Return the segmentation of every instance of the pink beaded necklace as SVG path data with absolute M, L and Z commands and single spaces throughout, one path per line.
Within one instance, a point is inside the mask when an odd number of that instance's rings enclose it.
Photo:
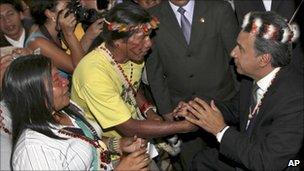
M 131 82 L 128 78 L 124 72 L 124 71 L 120 64 L 115 60 L 113 54 L 102 44 L 99 48 L 107 54 L 108 55 L 105 55 L 106 58 L 114 68 L 114 69 L 120 78 L 123 84 L 126 88 L 125 97 L 128 97 L 130 100 L 132 105 L 135 108 L 138 119 L 142 120 L 146 119 L 145 118 L 140 111 L 135 98 L 136 94 L 136 91 L 133 86 Z M 133 71 L 133 64 L 131 64 L 132 69 L 131 70 L 131 74 L 130 79 L 132 79 Z
M 263 95 L 260 100 L 256 105 L 252 111 L 251 112 L 251 108 L 248 115 L 248 119 L 247 123 L 246 128 L 247 129 L 253 117 L 258 113 L 260 108 L 262 104 L 262 102 L 269 89 L 274 81 L 276 77 L 278 72 L 279 72 L 281 68 L 278 68 L 278 69 L 275 74 L 271 81 L 270 82 L 269 86 L 266 88 L 266 92 Z

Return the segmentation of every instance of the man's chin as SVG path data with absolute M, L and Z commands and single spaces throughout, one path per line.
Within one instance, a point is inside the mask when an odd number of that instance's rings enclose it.
M 131 61 L 138 64 L 142 63 L 144 61 L 144 57 L 136 57 L 138 58 L 133 58 Z
M 243 70 L 242 70 L 237 67 L 236 70 L 238 74 L 244 75 L 244 74 Z

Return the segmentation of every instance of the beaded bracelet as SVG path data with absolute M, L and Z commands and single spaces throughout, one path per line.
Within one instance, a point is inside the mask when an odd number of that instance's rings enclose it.
M 147 113 L 151 108 L 156 114 L 156 107 L 151 105 L 151 106 L 148 107 L 143 113 L 146 118 L 147 118 Z
M 119 142 L 120 138 L 116 137 L 111 137 L 110 139 L 109 137 L 108 143 L 108 147 L 109 151 L 113 152 L 114 153 L 121 154 L 120 145 L 119 147 Z
M 147 101 L 142 105 L 140 106 L 140 110 L 146 119 L 147 117 L 147 113 L 151 108 L 155 113 L 156 111 L 156 107 L 152 105 L 152 104 Z

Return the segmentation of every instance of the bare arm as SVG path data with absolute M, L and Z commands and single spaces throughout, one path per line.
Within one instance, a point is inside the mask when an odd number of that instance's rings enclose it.
M 41 54 L 47 57 L 51 58 L 54 63 L 55 66 L 68 72 L 72 73 L 74 70 L 76 66 L 74 65 L 72 53 L 71 55 L 69 55 L 64 51 L 60 49 L 53 43 L 43 38 L 36 38 L 35 40 L 29 43 L 28 48 L 34 50 L 38 48 L 40 48 L 40 50 Z
M 97 20 L 89 26 L 89 27 L 82 38 L 81 38 L 80 42 L 82 47 L 85 52 L 87 52 L 95 39 L 102 31 L 103 21 L 102 19 L 99 19 Z
M 145 138 L 150 138 L 161 137 L 177 133 L 184 133 L 192 131 L 196 129 L 197 127 L 185 120 L 183 121 L 165 121 L 145 120 L 135 120 L 131 118 L 125 122 L 114 127 L 125 136 L 132 136 L 137 135 L 138 137 Z
M 74 32 L 75 27 L 76 23 L 76 19 L 74 15 L 72 14 L 67 15 L 69 16 L 64 17 L 67 12 L 67 8 L 66 10 L 59 14 L 59 24 L 62 30 L 64 37 L 64 39 L 67 45 L 71 52 L 71 61 L 74 69 L 85 54 L 83 49 Z

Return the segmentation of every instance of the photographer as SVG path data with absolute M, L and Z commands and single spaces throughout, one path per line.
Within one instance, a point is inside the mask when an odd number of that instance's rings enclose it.
M 39 26 L 32 30 L 30 37 L 26 41 L 26 46 L 33 50 L 40 49 L 40 53 L 52 59 L 54 63 L 54 65 L 60 69 L 60 74 L 67 78 L 74 70 L 78 63 L 84 55 L 84 51 L 80 43 L 77 39 L 74 33 L 75 26 L 77 21 L 74 14 L 69 13 L 69 10 L 67 9 L 68 1 L 53 0 L 39 0 L 31 2 L 31 11 L 36 23 Z M 70 51 L 70 54 L 67 54 L 61 46 L 61 39 L 65 43 Z
M 99 15 L 101 11 L 98 11 L 96 3 L 98 3 L 94 0 L 90 1 L 75 0 L 71 0 L 67 6 L 69 10 L 69 12 L 74 13 L 75 16 L 77 21 L 77 24 L 74 32 L 78 40 L 79 40 L 84 51 L 87 53 L 92 50 L 92 44 L 97 40 L 95 39 L 99 37 L 98 36 L 102 31 L 102 25 L 103 21 Z M 66 46 L 63 41 L 62 43 L 62 47 L 66 49 Z M 68 49 L 67 53 L 70 53 Z

